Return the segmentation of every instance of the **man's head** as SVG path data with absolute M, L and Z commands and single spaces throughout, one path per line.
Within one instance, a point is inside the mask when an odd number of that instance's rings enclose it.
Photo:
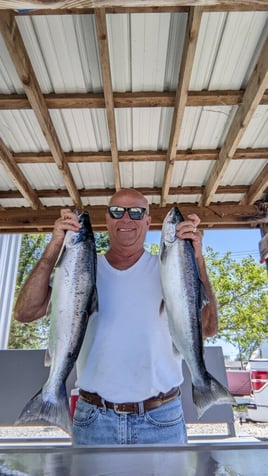
M 123 249 L 127 248 L 140 249 L 144 244 L 145 237 L 151 222 L 151 218 L 149 214 L 149 207 L 147 199 L 139 192 L 134 189 L 121 189 L 112 196 L 106 214 L 106 221 L 110 239 L 111 247 L 118 247 Z M 109 211 L 109 207 L 114 207 Z M 130 210 L 125 210 L 126 207 Z

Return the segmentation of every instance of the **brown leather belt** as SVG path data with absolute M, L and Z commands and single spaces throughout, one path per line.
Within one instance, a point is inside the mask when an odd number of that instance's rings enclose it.
M 79 393 L 81 399 L 90 404 L 94 405 L 98 407 L 106 407 L 113 410 L 118 413 L 139 413 L 139 403 L 134 402 L 122 403 L 114 403 L 104 400 L 96 393 L 91 393 L 81 389 L 80 388 Z M 180 389 L 177 387 L 172 389 L 166 393 L 161 393 L 157 396 L 148 399 L 143 401 L 144 412 L 158 407 L 165 403 L 171 401 L 180 395 Z

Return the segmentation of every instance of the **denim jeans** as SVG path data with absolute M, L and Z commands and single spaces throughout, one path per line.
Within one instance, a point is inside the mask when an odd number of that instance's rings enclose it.
M 139 413 L 118 413 L 113 410 L 103 407 L 99 408 L 84 401 L 80 398 L 78 399 L 73 421 L 73 441 L 74 445 L 98 445 L 143 444 L 183 444 L 187 443 L 187 437 L 181 402 L 181 398 L 178 397 L 173 400 L 160 406 L 152 410 L 144 412 L 143 403 L 139 404 L 140 408 Z

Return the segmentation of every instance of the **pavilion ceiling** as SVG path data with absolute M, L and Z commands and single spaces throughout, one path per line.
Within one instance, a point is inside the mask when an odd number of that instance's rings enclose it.
M 251 1 L 241 3 L 212 1 L 103 1 L 69 0 L 64 2 L 4 0 L 0 4 L 1 61 L 0 66 L 0 232 L 50 231 L 61 207 L 88 208 L 95 230 L 105 229 L 104 211 L 113 192 L 123 187 L 135 187 L 146 195 L 151 207 L 152 229 L 160 229 L 163 218 L 172 205 L 177 203 L 183 214 L 199 213 L 203 228 L 239 228 L 258 227 L 267 231 L 268 213 L 268 6 L 266 1 Z

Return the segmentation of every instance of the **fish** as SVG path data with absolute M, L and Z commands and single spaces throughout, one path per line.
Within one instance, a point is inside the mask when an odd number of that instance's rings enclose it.
M 34 424 L 51 424 L 61 428 L 72 436 L 72 423 L 66 386 L 66 381 L 78 357 L 83 341 L 89 318 L 98 308 L 98 297 L 96 283 L 97 260 L 95 239 L 88 212 L 84 211 L 76 214 L 81 227 L 77 232 L 68 230 L 65 235 L 64 241 L 54 268 L 54 273 L 51 297 L 47 310 L 47 314 L 50 318 L 50 325 L 48 343 L 44 365 L 50 367 L 48 379 L 39 391 L 24 407 L 15 424 L 19 425 Z
M 169 329 L 175 351 L 183 356 L 191 375 L 193 403 L 196 409 L 198 420 L 212 405 L 225 403 L 236 404 L 228 389 L 226 388 L 207 371 L 204 360 L 204 355 L 201 320 L 201 312 L 204 306 L 209 303 L 203 284 L 200 279 L 192 242 L 190 239 L 181 239 L 176 237 L 176 225 L 185 219 L 177 207 L 173 207 L 166 216 L 163 222 L 160 243 L 159 259 L 160 263 L 160 275 L 163 298 L 162 311 L 164 307 L 167 313 Z

